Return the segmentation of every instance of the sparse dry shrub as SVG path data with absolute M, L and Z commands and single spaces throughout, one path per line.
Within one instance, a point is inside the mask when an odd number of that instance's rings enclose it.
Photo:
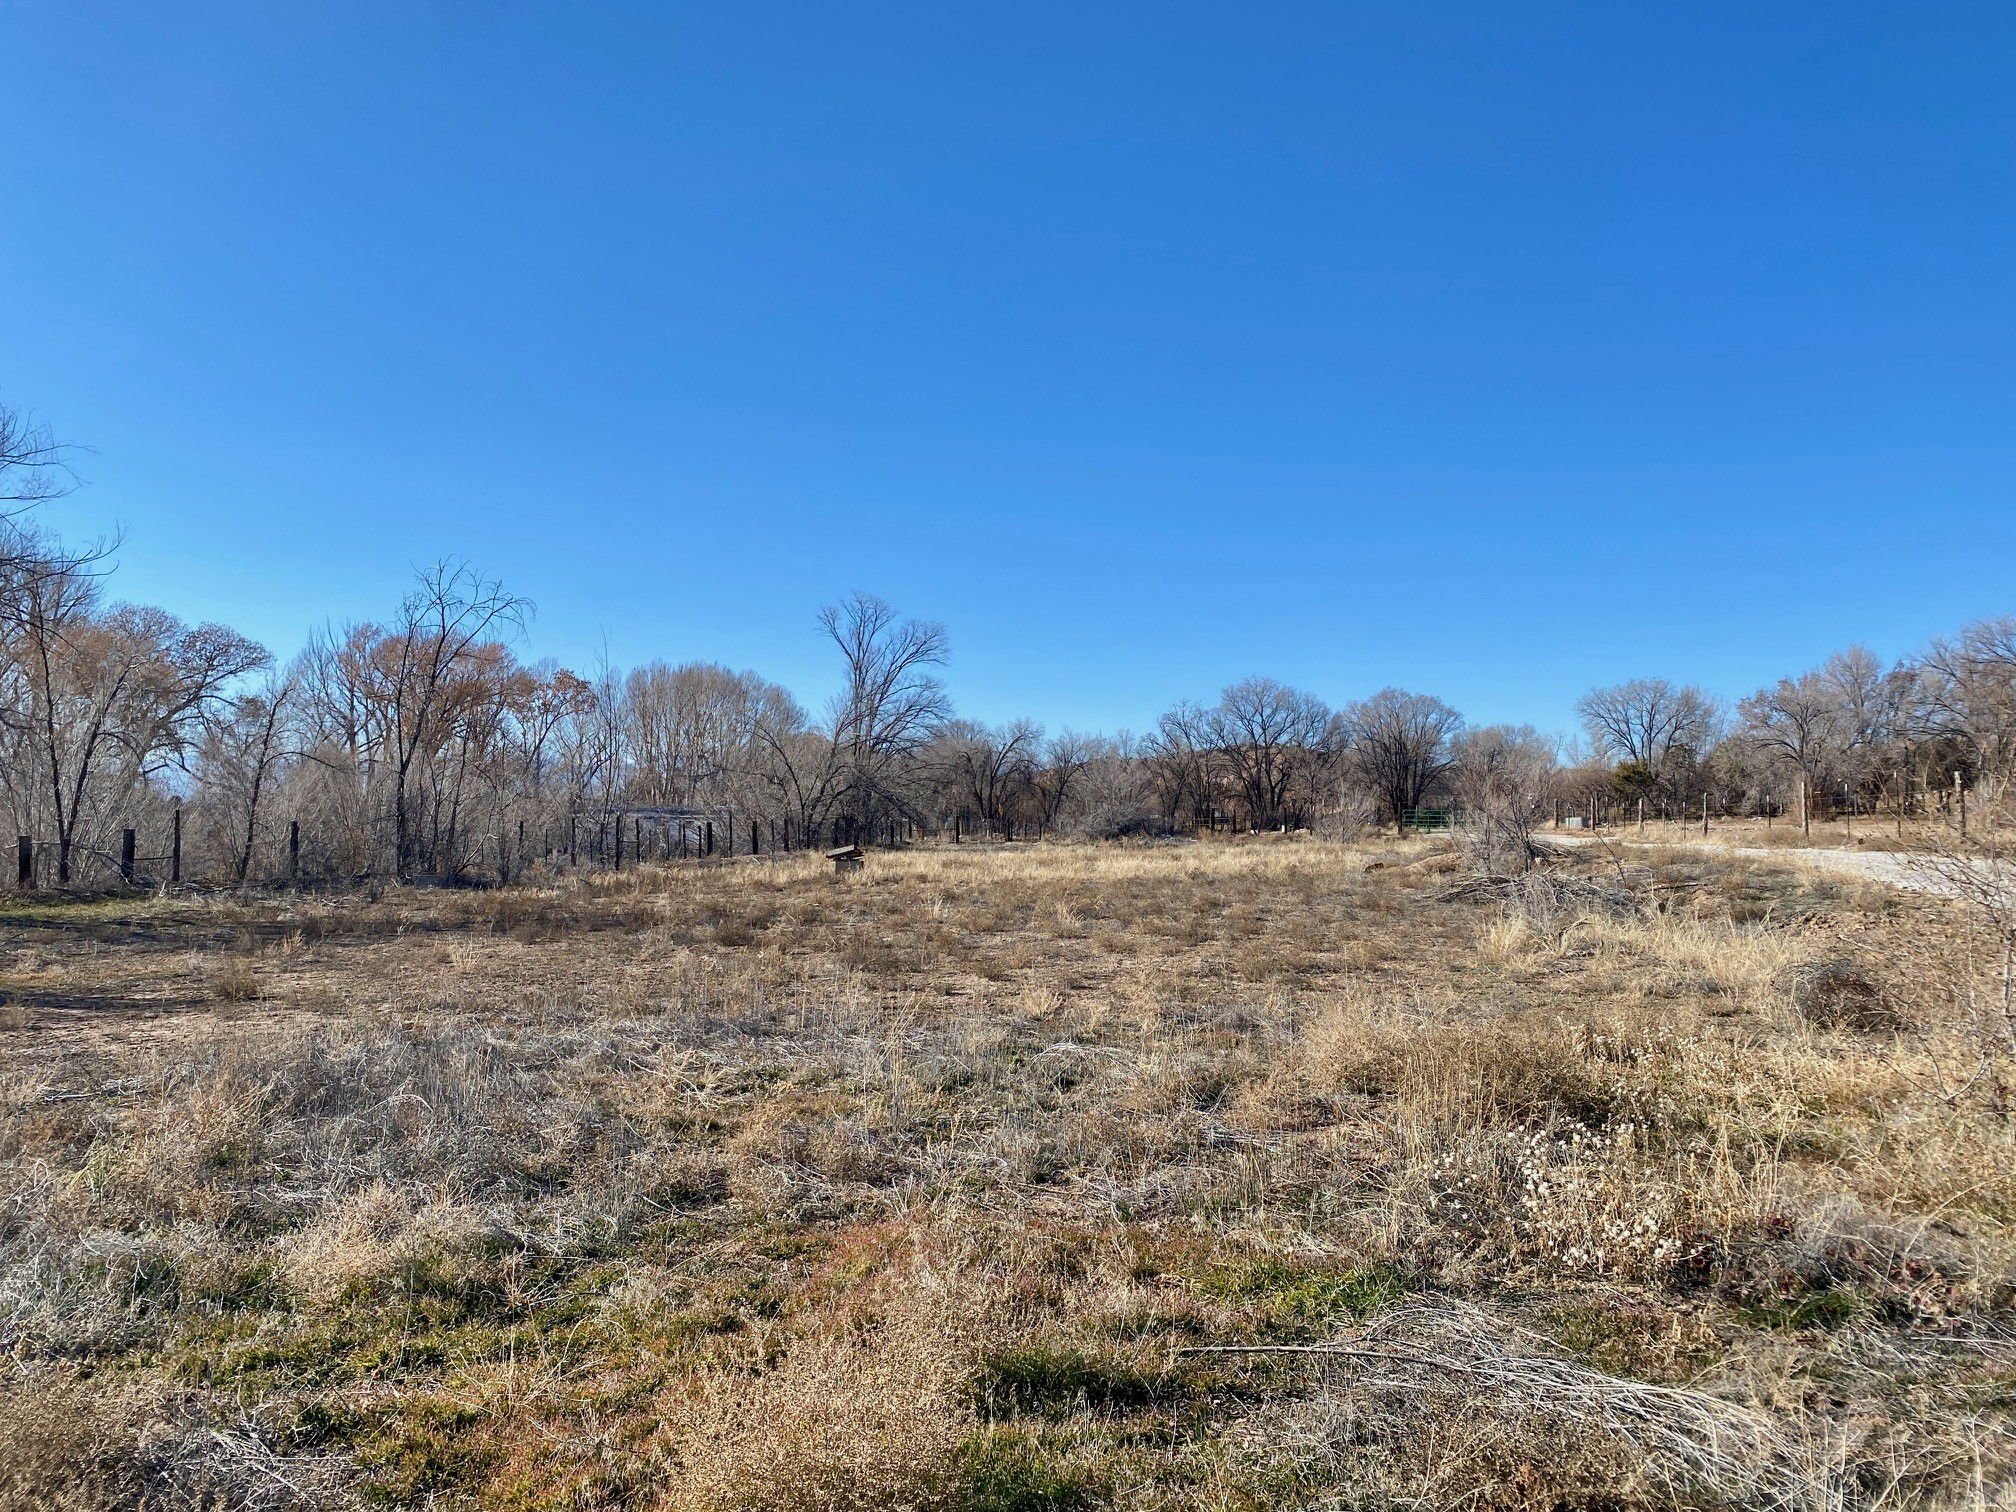
M 1897 1032 L 1911 1027 L 1908 1016 L 1857 961 L 1839 956 L 1801 966 L 1790 976 L 1789 997 L 1794 1010 L 1802 1020 L 1817 1027 L 1867 1033 Z
M 1741 835 L 1741 841 L 1744 846 L 1791 850 L 1808 848 L 1816 844 L 1816 837 L 1806 833 L 1796 823 L 1784 823 L 1760 827 L 1746 828 Z
M 246 1422 L 223 1427 L 206 1415 L 196 1400 L 127 1383 L 116 1385 L 47 1376 L 17 1377 L 0 1384 L 0 1508 L 8 1512 L 337 1512 L 357 1506 L 350 1490 L 352 1469 L 337 1456 L 281 1456 Z
M 1626 918 L 1587 917 L 1577 928 L 1576 951 L 1590 961 L 1593 988 L 1614 990 L 1620 997 L 1674 996 L 1669 985 L 1683 982 L 1689 995 L 1720 998 L 1733 1005 L 1765 1013 L 1782 1014 L 1783 984 L 1790 972 L 1810 958 L 1815 949 L 1812 939 L 1793 931 L 1735 922 L 1725 918 L 1667 914 Z
M 214 1067 L 214 1078 L 199 1075 L 178 1079 L 171 1094 L 138 1110 L 124 1125 L 103 1127 L 86 1165 L 91 1206 L 102 1218 L 124 1223 L 189 1220 L 221 1224 L 240 1212 L 247 1199 L 244 1179 L 264 1148 L 271 1111 L 263 1089 L 236 1064 Z
M 732 1195 L 765 1207 L 791 1203 L 824 1183 L 882 1183 L 900 1171 L 900 1159 L 886 1132 L 819 1102 L 786 1096 L 758 1105 L 727 1144 L 727 1185 Z
M 256 1001 L 264 996 L 264 985 L 248 959 L 234 955 L 226 958 L 214 968 L 210 974 L 208 986 L 211 999 L 217 1003 L 232 1004 Z
M 887 1134 L 872 1127 L 863 1118 L 828 1118 L 816 1122 L 810 1130 L 803 1150 L 806 1164 L 833 1181 L 872 1183 L 887 1182 L 901 1167 Z
M 668 1427 L 665 1451 L 674 1468 L 660 1506 L 667 1512 L 898 1512 L 941 1505 L 952 1481 L 958 1447 L 975 1422 L 961 1395 L 971 1356 L 940 1310 L 946 1301 L 939 1295 L 912 1295 L 881 1320 L 800 1338 L 769 1368 L 716 1368 L 677 1392 L 662 1408 Z
M 376 1286 L 430 1252 L 449 1253 L 470 1249 L 493 1237 L 493 1226 L 480 1211 L 457 1203 L 419 1203 L 410 1195 L 379 1181 L 349 1195 L 285 1242 L 284 1271 L 291 1285 L 307 1297 L 327 1304 L 352 1288 Z
M 1527 1018 L 1463 1023 L 1417 1023 L 1401 1017 L 1368 1014 L 1362 1005 L 1349 1005 L 1320 1018 L 1303 1036 L 1303 1062 L 1318 1087 L 1387 1100 L 1396 1127 L 1462 1130 L 1480 1126 L 1528 1125 L 1560 1116 L 1597 1126 L 1607 1120 L 1619 1094 L 1602 1067 L 1586 1058 L 1584 1034 L 1557 1021 Z
M 1536 1273 L 1658 1280 L 1680 1253 L 1685 1200 L 1667 1164 L 1646 1157 L 1638 1132 L 1627 1124 L 1597 1132 L 1568 1121 L 1544 1131 L 1483 1134 L 1451 1143 L 1424 1173 L 1421 1215 L 1457 1240 L 1465 1259 L 1489 1269 L 1502 1265 Z
M 0 1507 L 20 1510 L 42 1508 L 52 1512 L 104 1512 L 138 1502 L 143 1478 L 134 1449 L 134 1431 L 123 1412 L 79 1389 L 45 1380 L 0 1388 Z
M 1813 1507 L 1830 1506 L 1804 1447 L 1762 1414 L 1696 1391 L 1619 1379 L 1567 1359 L 1540 1337 L 1509 1328 L 1475 1307 L 1392 1308 L 1341 1346 L 1358 1354 L 1308 1362 L 1319 1384 L 1300 1400 L 1249 1419 L 1243 1435 L 1248 1455 L 1292 1464 L 1305 1490 L 1347 1493 L 1356 1505 L 1460 1506 L 1486 1512 L 1625 1512 L 1742 1506 Z

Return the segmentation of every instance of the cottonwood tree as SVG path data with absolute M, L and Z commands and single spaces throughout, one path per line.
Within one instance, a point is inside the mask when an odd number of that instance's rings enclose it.
M 99 581 L 86 572 L 54 571 L 35 575 L 24 584 L 18 619 L 0 629 L 0 646 L 17 699 L 9 717 L 17 739 L 10 779 L 32 815 L 44 819 L 56 840 L 58 885 L 71 882 L 74 854 L 99 823 L 110 823 L 153 773 L 187 758 L 215 701 L 230 682 L 269 660 L 264 649 L 225 627 L 209 624 L 189 627 L 160 609 L 127 605 L 99 609 Z
M 1252 825 L 1269 829 L 1301 816 L 1290 799 L 1298 785 L 1313 786 L 1316 768 L 1327 758 L 1331 710 L 1319 699 L 1267 677 L 1252 677 L 1226 687 L 1203 723 L 1207 739 L 1225 758 Z
M 587 680 L 547 658 L 530 667 L 534 682 L 520 710 L 515 729 L 520 765 L 529 796 L 536 802 L 545 797 L 551 771 L 565 763 L 566 732 L 593 709 L 594 690 Z
M 1957 637 L 1935 641 L 1921 659 L 1918 684 L 1927 733 L 1947 736 L 1962 747 L 1977 773 L 2004 781 L 2016 776 L 2016 616 L 1978 620 L 1964 628 Z
M 977 722 L 952 720 L 940 727 L 932 755 L 957 810 L 976 815 L 995 831 L 1003 830 L 1018 799 L 1031 790 L 1042 745 L 1042 729 L 1028 720 L 1018 720 L 993 728 Z
M 1697 686 L 1676 686 L 1662 678 L 1642 678 L 1588 692 L 1576 705 L 1593 746 L 1615 763 L 1640 765 L 1652 783 L 1676 798 L 1684 798 L 1684 779 L 1714 743 L 1722 717 L 1716 699 Z
M 227 833 L 234 850 L 233 878 L 241 887 L 248 881 L 259 836 L 263 805 L 289 761 L 299 757 L 291 741 L 293 718 L 299 693 L 298 672 L 291 670 L 268 676 L 261 686 L 225 701 L 215 716 L 205 722 L 198 748 L 198 782 L 219 824 Z
M 674 667 L 655 662 L 631 671 L 623 681 L 619 723 L 626 777 L 623 789 L 632 802 L 653 805 L 729 805 L 740 777 L 751 770 L 756 725 L 762 721 L 803 722 L 787 692 L 752 672 L 737 672 L 713 663 L 689 663 Z
M 1420 806 L 1453 766 L 1451 742 L 1464 726 L 1461 714 L 1438 698 L 1389 687 L 1345 710 L 1343 722 L 1351 764 L 1386 818 L 1399 827 L 1407 811 Z
M 1185 700 L 1160 716 L 1156 728 L 1142 742 L 1141 757 L 1147 766 L 1165 818 L 1173 827 L 1187 808 L 1194 823 L 1207 819 L 1215 808 L 1218 792 L 1220 758 L 1210 730 L 1210 713 L 1199 706 Z
M 513 696 L 531 692 L 502 639 L 521 631 L 531 606 L 460 562 L 444 562 L 423 570 L 389 626 L 355 625 L 338 636 L 319 637 L 303 661 L 306 713 L 312 732 L 303 749 L 336 776 L 348 779 L 353 859 L 375 866 L 388 812 L 393 874 L 408 878 L 421 865 L 455 861 L 463 799 L 473 767 L 501 751 Z
M 66 494 L 76 480 L 69 464 L 67 448 L 56 440 L 48 425 L 11 406 L 0 403 L 0 517 L 13 517 Z
M 1066 730 L 1047 742 L 1032 781 L 1032 790 L 1038 805 L 1040 826 L 1046 831 L 1057 830 L 1066 805 L 1076 793 L 1083 774 L 1099 760 L 1109 758 L 1115 748 L 1112 742 Z
M 875 595 L 856 593 L 819 611 L 818 624 L 843 657 L 845 687 L 828 705 L 822 727 L 813 731 L 786 716 L 796 710 L 773 710 L 756 721 L 754 735 L 767 757 L 768 779 L 806 834 L 833 816 L 862 821 L 893 813 L 915 813 L 910 791 L 913 763 L 951 713 L 950 701 L 934 672 L 950 655 L 944 627 L 934 622 L 899 619 L 894 608 Z
M 1801 805 L 1802 825 L 1810 832 L 1812 795 L 1823 792 L 1830 766 L 1838 763 L 1846 748 L 1848 726 L 1839 689 L 1824 671 L 1811 671 L 1783 679 L 1743 700 L 1739 706 L 1744 739 L 1756 749 L 1795 772 L 1803 785 L 1808 800 Z
M 1085 760 L 1070 785 L 1070 797 L 1056 819 L 1057 826 L 1091 838 L 1105 839 L 1156 833 L 1172 822 L 1162 808 L 1152 767 L 1141 755 L 1141 744 L 1124 731 L 1115 737 L 1083 737 Z
M 420 571 L 418 586 L 404 600 L 380 655 L 372 661 L 391 744 L 395 869 L 402 880 L 413 872 L 416 855 L 412 786 L 416 768 L 425 753 L 448 732 L 443 728 L 458 712 L 458 698 L 471 671 L 479 671 L 497 637 L 520 632 L 532 608 L 529 601 L 505 591 L 500 581 L 484 579 L 466 563 L 445 560 Z
M 69 462 L 69 448 L 56 440 L 47 425 L 9 406 L 0 403 L 0 621 L 17 624 L 28 609 L 28 588 L 50 577 L 77 580 L 96 576 L 118 543 L 101 541 L 81 549 L 67 547 L 33 518 L 40 507 L 66 495 L 77 483 Z
M 1899 766 L 1900 749 L 1907 743 L 1910 731 L 1912 678 L 1908 667 L 1888 667 L 1866 647 L 1857 644 L 1830 657 L 1820 671 L 1839 707 L 1842 773 L 1858 790 L 1880 786 L 1883 771 Z

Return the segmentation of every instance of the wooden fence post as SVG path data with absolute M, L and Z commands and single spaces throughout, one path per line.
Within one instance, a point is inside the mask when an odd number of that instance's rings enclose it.
M 711 820 L 706 820 L 704 829 L 703 856 L 712 857 L 714 849 L 714 827 Z
M 623 838 L 620 816 L 612 816 L 611 825 L 613 848 L 613 870 L 621 871 L 623 856 Z
M 299 819 L 289 821 L 289 881 L 298 881 L 299 873 L 300 841 Z
M 181 880 L 182 856 L 182 810 L 179 804 L 173 809 L 170 862 L 170 882 L 177 885 Z

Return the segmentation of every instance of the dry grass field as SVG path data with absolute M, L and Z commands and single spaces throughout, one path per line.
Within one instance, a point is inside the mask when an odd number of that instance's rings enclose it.
M 1994 964 L 1956 904 L 1711 848 L 1572 854 L 1522 883 L 1468 880 L 1446 844 L 1268 838 L 1119 848 L 1048 845 L 874 853 L 863 876 L 836 879 L 805 858 L 631 871 L 488 892 L 20 904 L 0 914 L 0 1315 L 9 1361 L 0 1407 L 0 1496 L 10 1508 L 436 1506 L 741 1509 L 1967 1507 L 2013 1504 L 2016 1057 L 1981 1008 Z

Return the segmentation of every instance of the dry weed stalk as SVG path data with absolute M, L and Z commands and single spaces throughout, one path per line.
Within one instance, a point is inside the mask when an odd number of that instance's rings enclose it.
M 1393 1308 L 1353 1335 L 1312 1345 L 1194 1346 L 1178 1352 L 1187 1355 L 1287 1355 L 1318 1367 L 1335 1361 L 1352 1375 L 1347 1384 L 1325 1384 L 1310 1408 L 1289 1415 L 1271 1437 L 1308 1460 L 1347 1461 L 1345 1446 L 1368 1435 L 1392 1445 L 1418 1477 L 1406 1488 L 1433 1501 L 1450 1496 L 1474 1506 L 1525 1506 L 1599 1489 L 1579 1483 L 1593 1471 L 1621 1503 L 1670 1502 L 1820 1511 L 1835 1504 L 1797 1441 L 1761 1412 L 1696 1390 L 1620 1379 L 1563 1357 L 1538 1335 L 1510 1328 L 1475 1307 L 1443 1305 Z

